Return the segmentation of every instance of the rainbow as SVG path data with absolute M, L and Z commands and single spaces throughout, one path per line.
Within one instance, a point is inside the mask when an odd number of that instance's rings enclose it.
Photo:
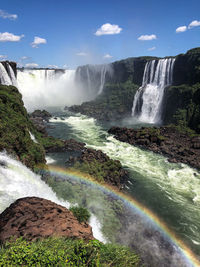
M 49 164 L 48 169 L 44 169 L 49 171 L 53 174 L 58 175 L 62 175 L 70 177 L 70 179 L 77 181 L 83 181 L 88 184 L 92 186 L 95 186 L 102 191 L 108 194 L 108 193 L 112 193 L 115 197 L 117 197 L 125 202 L 125 204 L 136 210 L 138 212 L 153 222 L 158 228 L 160 230 L 177 246 L 188 261 L 189 261 L 190 265 L 197 267 L 200 266 L 200 262 L 192 251 L 179 239 L 176 236 L 167 226 L 164 222 L 155 215 L 152 211 L 148 209 L 131 196 L 127 195 L 126 195 L 118 190 L 117 187 L 111 186 L 107 184 L 100 184 L 96 181 L 89 175 L 70 169 L 65 169 L 60 167 L 54 166 L 50 166 Z

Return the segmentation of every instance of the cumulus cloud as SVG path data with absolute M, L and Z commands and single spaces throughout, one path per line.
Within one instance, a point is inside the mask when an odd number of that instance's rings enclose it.
M 118 34 L 122 31 L 122 27 L 121 29 L 118 25 L 107 23 L 105 24 L 104 24 L 98 29 L 97 30 L 95 34 L 96 36 L 107 35 L 111 35 Z
M 18 16 L 15 14 L 10 14 L 5 11 L 0 9 L 0 17 L 4 19 L 8 19 L 13 20 L 17 19 Z
M 193 21 L 189 24 L 188 29 L 190 29 L 194 27 L 200 26 L 200 21 L 195 20 Z
M 0 60 L 5 60 L 7 57 L 7 55 L 0 55 Z
M 0 33 L 0 42 L 17 42 L 21 40 L 22 37 L 23 39 L 24 35 L 19 35 L 21 36 L 15 35 L 14 34 L 7 32 L 3 32 L 5 33 Z
M 87 56 L 87 53 L 83 52 L 80 52 L 75 54 L 78 56 Z
M 46 39 L 39 37 L 34 37 L 34 40 L 31 44 L 32 47 L 34 48 L 38 48 L 38 45 L 42 44 L 46 44 L 47 43 Z
M 102 57 L 106 59 L 112 59 L 110 58 L 114 57 L 109 54 L 106 54 Z
M 40 66 L 36 63 L 28 63 L 24 65 L 26 66 L 24 67 L 29 68 L 36 68 Z
M 156 49 L 155 45 L 154 47 L 148 48 L 148 51 L 152 51 Z
M 176 29 L 176 33 L 184 32 L 188 29 L 187 28 L 186 26 L 181 26 Z
M 139 38 L 138 36 L 138 40 L 143 41 L 147 41 L 157 39 L 157 36 L 154 34 L 150 34 L 152 35 L 141 35 Z

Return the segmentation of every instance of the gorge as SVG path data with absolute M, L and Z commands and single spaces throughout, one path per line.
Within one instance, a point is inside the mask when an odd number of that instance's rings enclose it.
M 85 143 L 87 149 L 102 150 L 110 159 L 119 161 L 129 175 L 122 193 L 88 181 L 79 174 L 74 174 L 66 169 L 66 161 L 72 156 L 78 158 L 78 152 L 72 155 L 67 151 L 53 151 L 46 154 L 47 163 L 53 179 L 47 175 L 46 184 L 42 181 L 39 175 L 44 175 L 45 171 L 42 166 L 37 176 L 20 163 L 6 154 L 1 154 L 0 179 L 4 189 L 1 193 L 1 212 L 17 198 L 33 195 L 46 198 L 65 206 L 69 203 L 77 203 L 85 206 L 93 215 L 92 219 L 98 227 L 95 235 L 98 240 L 117 242 L 135 249 L 140 255 L 146 266 L 194 266 L 198 266 L 200 247 L 200 216 L 199 212 L 200 194 L 200 171 L 185 164 L 168 162 L 164 156 L 153 153 L 136 146 L 115 139 L 108 131 L 111 125 L 128 127 L 136 129 L 146 125 L 154 126 L 161 123 L 175 123 L 180 127 L 190 127 L 198 133 L 200 124 L 199 109 L 199 85 L 200 49 L 196 48 L 176 57 L 168 57 L 163 59 L 150 57 L 131 58 L 106 65 L 95 66 L 89 65 L 78 67 L 76 71 L 72 70 L 58 70 L 42 69 L 16 70 L 15 63 L 1 62 L 0 73 L 1 84 L 13 86 L 1 87 L 0 93 L 1 105 L 12 102 L 11 109 L 16 111 L 23 103 L 14 103 L 12 94 L 19 94 L 13 87 L 17 85 L 26 107 L 30 111 L 45 107 L 50 111 L 54 108 L 53 115 L 47 123 L 47 131 L 49 135 L 62 140 L 73 138 L 79 142 Z M 34 163 L 40 154 L 39 162 L 45 163 L 45 142 L 31 125 L 24 109 L 20 109 L 23 116 L 17 127 L 21 127 L 26 145 L 24 149 L 30 150 L 29 159 L 25 153 L 13 154 L 26 165 L 32 162 L 28 167 L 34 169 Z M 9 154 L 13 150 L 19 151 L 23 140 L 16 139 L 17 145 L 12 147 L 1 143 L 1 150 L 6 149 Z M 20 123 L 27 118 L 26 126 Z M 99 167 L 97 158 L 94 165 Z M 6 116 L 2 112 L 1 121 Z M 65 105 L 69 106 L 63 111 Z M 159 135 L 160 141 L 163 137 Z M 7 94 L 11 96 L 10 100 Z

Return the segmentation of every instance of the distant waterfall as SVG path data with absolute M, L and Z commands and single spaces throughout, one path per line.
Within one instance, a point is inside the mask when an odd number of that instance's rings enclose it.
M 101 69 L 100 76 L 100 84 L 99 88 L 98 95 L 102 93 L 104 87 L 106 74 L 107 70 L 107 65 L 103 65 Z
M 4 63 L 3 65 L 0 61 L 0 84 L 7 85 L 12 85 L 16 86 L 16 78 L 13 70 L 9 63 L 10 62 L 4 62 Z M 8 69 L 8 72 L 7 70 L 4 65 L 5 63 Z
M 87 65 L 78 67 L 76 71 L 76 80 L 79 85 L 83 88 L 83 90 L 90 100 L 94 99 L 95 98 L 102 93 L 105 85 L 106 80 L 110 78 L 112 76 L 113 70 L 110 64 L 104 64 L 102 65 Z
M 66 70 L 32 69 L 23 69 L 25 70 L 18 69 L 17 74 L 17 78 L 18 88 L 22 95 L 25 106 L 29 111 L 33 111 L 34 109 L 38 109 L 52 107 L 63 107 L 67 105 L 78 104 L 82 103 L 82 95 L 75 83 L 75 70 Z
M 152 123 L 157 123 L 161 121 L 162 106 L 162 102 L 164 94 L 164 90 L 166 86 L 172 85 L 173 72 L 173 68 L 175 60 L 174 58 L 170 58 L 164 59 L 150 61 L 146 63 L 143 78 L 142 86 L 138 90 L 135 95 L 133 103 L 132 112 L 132 116 L 137 117 L 140 121 Z

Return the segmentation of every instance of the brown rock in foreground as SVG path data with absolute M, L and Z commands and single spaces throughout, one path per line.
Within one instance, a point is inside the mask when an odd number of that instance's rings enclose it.
M 92 232 L 92 228 L 86 223 L 79 223 L 78 221 L 70 211 L 64 207 L 56 204 L 55 203 L 45 199 L 34 197 L 27 197 L 19 199 L 12 204 L 2 213 L 0 215 L 0 242 L 4 242 L 8 239 L 13 236 L 17 238 L 21 236 L 28 240 L 35 240 L 39 238 L 54 236 L 61 237 L 78 238 L 87 240 L 94 239 Z

